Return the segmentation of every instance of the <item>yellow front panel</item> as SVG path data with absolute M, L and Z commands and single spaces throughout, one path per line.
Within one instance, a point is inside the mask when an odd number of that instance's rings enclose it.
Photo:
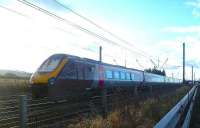
M 49 79 L 53 77 L 57 77 L 57 76 L 63 68 L 66 63 L 67 63 L 67 59 L 65 59 L 67 58 L 63 59 L 59 65 L 54 71 L 47 73 L 37 73 L 39 72 L 34 73 L 32 77 L 31 78 L 30 82 L 32 83 L 30 84 L 47 84 Z

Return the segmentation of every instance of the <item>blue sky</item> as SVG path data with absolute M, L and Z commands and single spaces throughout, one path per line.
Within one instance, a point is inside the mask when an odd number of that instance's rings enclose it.
M 199 18 L 192 15 L 192 12 L 194 7 L 186 4 L 190 2 L 196 2 L 191 0 L 154 0 L 156 1 L 148 0 L 110 0 L 76 0 L 72 1 L 64 0 L 56 0 L 68 6 L 91 19 L 95 21 L 96 17 L 99 17 L 103 19 L 107 22 L 111 24 L 113 23 L 124 28 L 129 29 L 139 29 L 150 34 L 152 39 L 150 43 L 158 42 L 158 40 L 168 39 L 172 39 L 176 37 L 179 33 L 166 33 L 161 31 L 163 28 L 168 27 L 177 26 L 183 27 L 199 25 Z
M 193 18 L 191 14 L 190 9 L 189 7 L 185 6 L 184 2 L 183 1 L 185 0 L 153 0 L 155 1 L 149 0 L 127 0 L 123 1 L 109 0 L 76 0 L 74 1 L 69 1 L 70 6 L 77 10 L 89 13 L 94 16 L 95 15 L 96 15 L 104 17 L 109 20 L 109 19 L 118 21 L 129 25 L 135 27 L 135 26 L 142 27 L 162 27 L 166 25 L 174 26 L 175 25 L 184 25 L 195 24 L 199 22 Z M 59 0 L 62 1 L 67 1 L 65 0 Z
M 186 42 L 187 66 L 194 65 L 196 70 L 199 68 L 200 60 L 198 53 L 200 46 L 200 26 L 199 22 L 200 18 L 200 0 L 56 0 L 28 0 L 28 1 L 49 11 L 54 13 L 70 22 L 83 27 L 116 43 L 115 45 L 87 34 L 71 26 L 65 22 L 61 22 L 15 0 L 9 0 L 5 1 L 0 1 L 0 5 L 5 8 L 0 7 L 0 17 L 2 17 L 0 27 L 1 27 L 0 34 L 4 35 L 1 42 L 2 44 L 0 50 L 0 58 L 6 61 L 0 65 L 0 69 L 6 69 L 23 70 L 31 72 L 35 71 L 45 58 L 54 53 L 65 53 L 94 59 L 98 59 L 98 49 L 99 45 L 103 45 L 104 55 L 104 61 L 110 63 L 124 65 L 125 57 L 127 60 L 127 66 L 140 69 L 148 68 L 153 66 L 149 59 L 139 54 L 145 54 L 145 56 L 152 56 L 152 59 L 157 63 L 157 59 L 161 60 L 160 65 L 168 58 L 168 62 L 165 66 L 168 74 L 174 73 L 176 77 L 181 77 L 181 69 L 177 69 L 171 70 L 170 67 L 179 66 L 182 62 L 181 58 L 182 42 Z M 57 2 L 69 7 L 80 14 L 86 17 L 113 33 L 128 41 L 130 45 L 125 44 L 112 36 L 89 23 L 60 6 Z M 9 56 L 16 59 L 16 64 L 8 60 Z M 187 70 L 189 79 L 190 73 L 190 66 Z M 12 54 L 8 52 L 8 48 L 12 50 Z M 140 65 L 135 61 L 138 60 Z
M 154 35 L 151 36 L 156 36 L 156 40 L 158 40 L 158 37 L 165 38 L 172 38 L 176 35 L 172 34 L 168 34 L 165 37 L 166 33 L 160 33 L 160 30 L 165 27 L 172 26 L 179 26 L 198 25 L 199 23 L 199 18 L 194 18 L 191 14 L 192 7 L 186 5 L 184 1 L 185 0 L 155 0 L 153 3 L 152 0 L 127 0 L 123 1 L 109 0 L 94 0 L 96 1 L 88 0 L 83 1 L 81 0 L 77 0 L 72 2 L 71 3 L 70 5 L 80 12 L 83 12 L 83 14 L 87 15 L 94 19 L 95 19 L 95 16 L 99 16 L 105 19 L 110 22 L 114 22 L 127 28 L 136 28 L 141 29 L 150 33 Z

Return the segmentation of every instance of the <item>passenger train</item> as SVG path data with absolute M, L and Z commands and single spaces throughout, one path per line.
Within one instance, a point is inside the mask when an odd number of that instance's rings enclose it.
M 106 63 L 101 63 L 98 61 L 93 60 L 65 54 L 55 54 L 46 59 L 38 69 L 31 77 L 30 81 L 31 85 L 34 95 L 41 96 L 45 95 L 56 96 L 58 97 L 67 95 L 69 91 L 73 94 L 83 91 L 90 90 L 97 90 L 104 87 L 107 88 L 119 87 L 123 88 L 123 87 L 139 85 L 139 86 L 143 85 L 147 85 L 150 83 L 154 85 L 165 84 L 179 84 L 181 81 L 178 79 L 163 76 L 145 72 L 140 70 L 122 67 L 122 66 L 108 64 Z

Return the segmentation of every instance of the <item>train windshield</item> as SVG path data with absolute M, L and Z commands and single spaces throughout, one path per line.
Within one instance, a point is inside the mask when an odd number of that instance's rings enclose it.
M 55 70 L 57 68 L 63 57 L 62 55 L 54 55 L 52 56 L 45 61 L 40 67 L 38 70 L 38 72 L 51 72 Z

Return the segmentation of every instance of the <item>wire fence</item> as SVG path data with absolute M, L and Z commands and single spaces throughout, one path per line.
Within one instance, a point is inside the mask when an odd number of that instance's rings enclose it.
M 175 90 L 181 86 L 158 86 L 155 88 L 146 88 L 138 89 L 137 93 L 134 92 L 134 88 L 130 88 L 124 89 L 118 88 L 106 93 L 106 103 L 102 101 L 102 95 L 85 96 L 83 93 L 78 96 L 71 96 L 58 100 L 53 99 L 45 97 L 44 98 L 36 99 L 33 98 L 29 95 L 13 96 L 4 97 L 0 97 L 0 128 L 41 128 L 64 128 L 68 125 L 75 122 L 94 115 L 104 115 L 107 111 L 110 112 L 115 109 L 123 107 L 128 104 L 147 99 L 147 98 L 152 97 L 156 97 L 163 93 L 171 93 Z M 105 112 L 105 105 L 108 110 Z

